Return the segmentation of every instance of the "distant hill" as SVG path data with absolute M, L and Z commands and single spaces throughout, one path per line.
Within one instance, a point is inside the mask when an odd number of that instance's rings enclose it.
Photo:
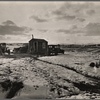
M 76 47 L 74 48 L 81 47 L 100 47 L 100 44 L 61 44 L 62 47 Z

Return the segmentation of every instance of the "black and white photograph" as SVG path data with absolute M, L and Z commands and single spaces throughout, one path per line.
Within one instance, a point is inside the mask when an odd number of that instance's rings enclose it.
M 36 99 L 100 99 L 100 2 L 98 1 L 39 1 L 0 1 L 0 99 L 11 99 L 15 100 L 18 99 L 25 99 L 29 100 Z

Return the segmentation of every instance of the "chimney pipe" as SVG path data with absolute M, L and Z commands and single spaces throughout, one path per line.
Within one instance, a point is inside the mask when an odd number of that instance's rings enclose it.
M 32 35 L 32 40 L 34 37 L 32 33 Z

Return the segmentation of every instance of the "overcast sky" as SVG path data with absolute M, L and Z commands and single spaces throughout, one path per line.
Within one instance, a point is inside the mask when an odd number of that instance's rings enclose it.
M 49 43 L 50 44 L 60 43 L 69 44 L 79 44 L 96 43 L 100 43 L 100 2 L 81 2 L 77 1 L 73 2 L 69 1 L 62 1 L 64 2 L 58 1 L 45 1 L 39 2 L 41 1 L 35 2 L 37 1 L 21 2 L 16 2 L 12 1 L 8 2 L 7 1 L 5 2 L 1 1 L 3 2 L 0 2 L 0 42 L 7 42 L 12 43 L 12 42 L 16 43 L 28 42 L 31 38 L 33 33 L 35 39 L 36 38 L 41 38 L 46 39 Z

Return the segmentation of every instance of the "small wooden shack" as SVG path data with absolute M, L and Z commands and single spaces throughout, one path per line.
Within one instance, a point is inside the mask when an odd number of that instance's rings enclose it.
M 29 41 L 28 46 L 28 53 L 32 54 L 41 55 L 47 55 L 48 51 L 48 42 L 46 40 L 42 39 L 33 38 Z

